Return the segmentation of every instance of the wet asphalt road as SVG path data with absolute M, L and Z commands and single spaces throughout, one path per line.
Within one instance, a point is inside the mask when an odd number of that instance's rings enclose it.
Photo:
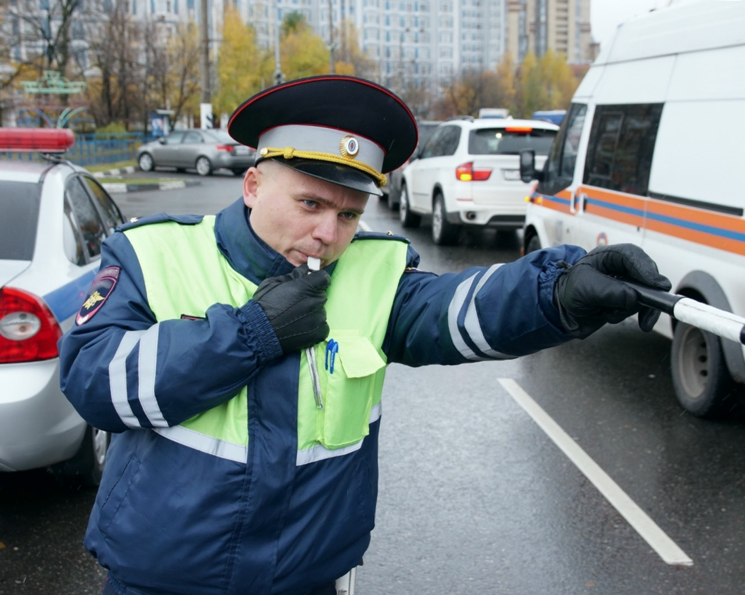
M 745 423 L 708 423 L 684 414 L 675 401 L 668 373 L 668 340 L 639 332 L 632 320 L 603 330 L 590 338 L 515 361 L 414 369 L 391 365 L 386 383 L 380 459 L 380 495 L 374 539 L 358 576 L 357 595 L 400 593 L 424 594 L 609 595 L 697 594 L 738 595 L 745 592 L 745 456 Z M 98 594 L 104 574 L 80 545 L 94 493 L 64 491 L 42 472 L 0 476 L 0 595 Z M 668 565 L 516 401 L 499 379 L 512 380 L 561 427 L 692 562 L 692 566 Z M 422 255 L 422 268 L 439 272 L 512 260 L 518 257 L 519 237 L 491 232 L 464 234 L 462 246 L 441 249 L 430 244 L 427 227 L 405 231 Z M 128 216 L 159 212 L 215 212 L 240 194 L 240 179 L 221 175 L 186 190 L 136 193 L 114 196 Z M 373 199 L 363 220 L 374 230 L 401 232 L 395 215 Z

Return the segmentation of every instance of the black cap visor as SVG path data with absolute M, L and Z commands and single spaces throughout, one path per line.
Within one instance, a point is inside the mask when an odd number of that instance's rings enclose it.
M 273 158 L 272 160 L 281 165 L 292 168 L 303 173 L 322 180 L 365 193 L 379 196 L 383 194 L 371 176 L 357 169 L 333 163 L 306 159 L 295 158 L 288 160 L 281 158 Z

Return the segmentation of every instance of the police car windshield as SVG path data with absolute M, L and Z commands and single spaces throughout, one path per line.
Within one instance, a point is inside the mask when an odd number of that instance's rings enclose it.
M 533 128 L 531 132 L 512 131 L 501 128 L 471 130 L 469 138 L 469 154 L 482 155 L 517 155 L 522 149 L 533 149 L 536 155 L 548 155 L 557 131 Z
M 0 260 L 31 260 L 33 256 L 40 202 L 40 185 L 35 183 L 0 181 Z

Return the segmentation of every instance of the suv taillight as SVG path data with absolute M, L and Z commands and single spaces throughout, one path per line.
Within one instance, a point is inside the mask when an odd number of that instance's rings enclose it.
M 473 162 L 467 162 L 457 167 L 455 173 L 457 180 L 466 182 L 475 181 L 483 181 L 488 180 L 492 172 L 492 168 L 474 168 Z
M 18 363 L 51 359 L 58 356 L 57 342 L 62 335 L 61 329 L 56 319 L 43 300 L 32 294 L 15 288 L 0 288 L 0 363 Z

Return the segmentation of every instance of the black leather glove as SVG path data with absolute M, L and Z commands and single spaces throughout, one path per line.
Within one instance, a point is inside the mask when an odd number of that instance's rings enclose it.
M 655 262 L 638 246 L 631 244 L 618 244 L 595 248 L 572 266 L 567 264 L 567 271 L 558 278 L 554 288 L 554 302 L 559 311 L 562 324 L 569 333 L 578 338 L 585 338 L 606 323 L 617 323 L 638 312 L 639 327 L 646 333 L 653 328 L 660 315 L 659 310 L 639 305 L 635 291 L 618 279 L 625 279 L 666 291 L 671 289 L 671 282 L 658 272 Z
M 323 270 L 311 272 L 305 264 L 286 275 L 267 278 L 258 287 L 253 298 L 264 310 L 285 354 L 314 345 L 322 341 L 328 336 L 329 332 L 324 305 L 327 299 L 325 291 L 330 284 L 330 275 Z

